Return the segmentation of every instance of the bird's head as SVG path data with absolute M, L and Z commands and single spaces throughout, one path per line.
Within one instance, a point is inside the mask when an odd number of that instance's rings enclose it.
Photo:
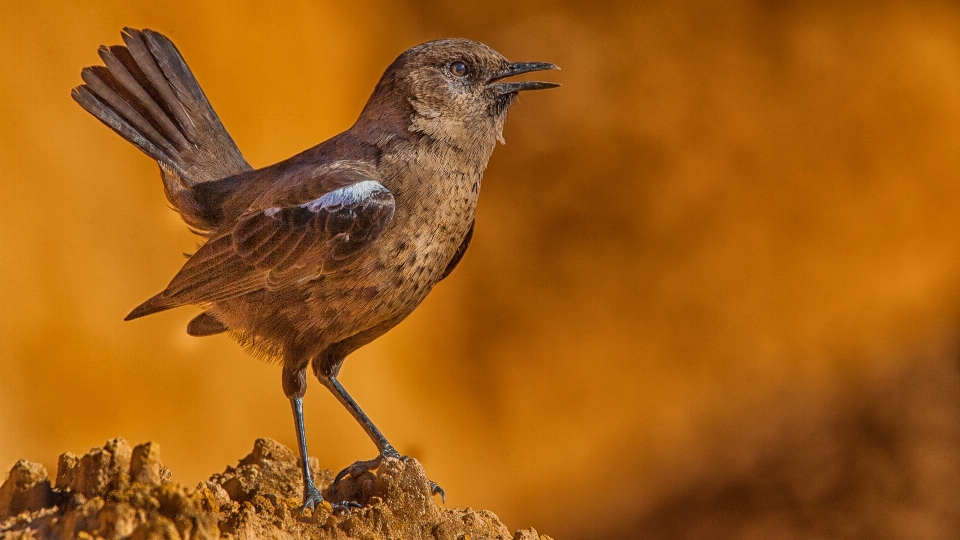
M 500 54 L 484 44 L 464 39 L 442 39 L 421 44 L 402 53 L 384 73 L 364 113 L 372 112 L 372 104 L 381 109 L 376 116 L 382 115 L 384 106 L 396 110 L 409 121 L 407 130 L 422 133 L 434 139 L 447 141 L 456 146 L 489 142 L 490 150 L 501 134 L 506 111 L 521 91 L 558 87 L 557 83 L 526 81 L 503 81 L 509 77 L 529 72 L 559 68 L 552 64 L 540 62 L 510 62 Z

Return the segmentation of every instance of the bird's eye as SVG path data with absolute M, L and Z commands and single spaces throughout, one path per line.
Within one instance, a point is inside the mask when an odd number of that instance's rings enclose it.
M 467 75 L 468 70 L 467 66 L 462 62 L 458 61 L 451 64 L 449 69 L 452 74 L 458 77 L 463 77 Z

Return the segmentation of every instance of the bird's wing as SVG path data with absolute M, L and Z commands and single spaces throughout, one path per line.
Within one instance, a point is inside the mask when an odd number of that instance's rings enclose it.
M 304 282 L 344 267 L 378 240 L 392 219 L 395 208 L 394 196 L 367 170 L 339 168 L 327 170 L 327 175 L 302 182 L 292 189 L 279 189 L 261 196 L 232 226 L 216 234 L 191 257 L 165 290 L 132 311 L 127 320 L 182 305 L 213 303 L 262 289 L 276 289 L 299 282 Z M 308 195 L 313 187 L 341 186 L 319 195 Z

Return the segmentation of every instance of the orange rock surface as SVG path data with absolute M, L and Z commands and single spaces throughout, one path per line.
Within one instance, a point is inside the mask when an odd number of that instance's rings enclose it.
M 23 460 L 16 463 L 0 489 L 0 539 L 34 538 L 173 539 L 245 538 L 366 539 L 485 539 L 542 540 L 548 538 L 529 528 L 512 534 L 490 510 L 445 509 L 434 502 L 426 475 L 417 460 L 386 459 L 378 470 L 341 482 L 334 491 L 331 487 L 333 472 L 321 469 L 312 457 L 315 479 L 329 502 L 355 501 L 364 505 L 362 509 L 335 512 L 328 503 L 309 516 L 301 516 L 299 510 L 302 481 L 296 453 L 271 439 L 257 439 L 252 452 L 233 466 L 191 489 L 171 481 L 171 473 L 159 460 L 159 445 L 149 442 L 132 448 L 123 438 L 116 438 L 80 457 L 68 452 L 60 456 L 56 480 L 52 485 L 44 466 Z

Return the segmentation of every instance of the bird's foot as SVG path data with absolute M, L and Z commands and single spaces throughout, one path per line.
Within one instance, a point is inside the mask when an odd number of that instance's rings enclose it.
M 431 491 L 432 495 L 440 495 L 442 504 L 445 504 L 445 493 L 441 486 L 437 484 L 437 483 L 433 481 L 428 479 L 429 483 L 431 487 Z
M 317 515 L 318 509 L 326 504 L 329 508 L 329 511 L 334 514 L 344 512 L 349 513 L 350 509 L 362 507 L 357 502 L 347 501 L 340 503 L 330 503 L 325 500 L 317 488 L 313 485 L 308 485 L 304 491 L 303 504 L 300 508 L 300 517 L 305 518 Z
M 397 459 L 403 462 L 407 462 L 410 458 L 405 455 L 400 455 L 393 447 L 389 447 L 375 458 L 370 460 L 358 461 L 352 464 L 338 473 L 333 482 L 331 488 L 335 493 L 340 483 L 340 482 L 348 478 L 358 479 L 364 474 L 377 470 L 383 462 L 384 458 L 390 458 Z M 432 495 L 440 495 L 442 503 L 445 503 L 445 493 L 441 486 L 431 480 L 428 479 Z
M 331 486 L 331 490 L 335 491 L 343 480 L 349 477 L 355 479 L 366 473 L 377 470 L 381 464 L 384 457 L 394 457 L 381 454 L 376 458 L 369 460 L 355 462 L 338 473 L 335 478 Z
M 311 484 L 306 486 L 304 490 L 303 503 L 300 509 L 300 517 L 307 517 L 308 511 L 311 515 L 316 513 L 317 508 L 323 505 L 325 501 L 317 488 Z

